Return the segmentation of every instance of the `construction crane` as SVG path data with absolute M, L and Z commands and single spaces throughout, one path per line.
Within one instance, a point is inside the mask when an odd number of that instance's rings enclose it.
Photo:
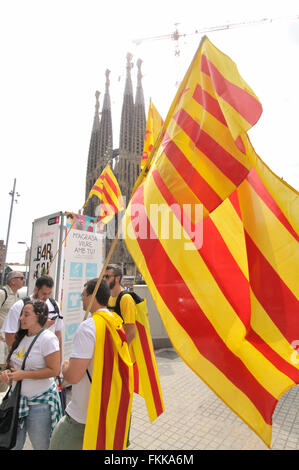
M 180 55 L 179 43 L 179 39 L 183 37 L 184 38 L 198 34 L 204 34 L 210 32 L 214 32 L 255 25 L 260 24 L 272 23 L 272 22 L 280 20 L 299 20 L 299 15 L 294 16 L 285 17 L 269 18 L 263 18 L 255 20 L 239 22 L 235 23 L 229 23 L 221 25 L 216 26 L 204 27 L 194 31 L 190 33 L 179 33 L 178 27 L 179 23 L 175 23 L 175 31 L 171 34 L 135 39 L 133 41 L 134 44 L 139 45 L 145 41 L 156 41 L 170 39 L 175 41 L 175 57 Z

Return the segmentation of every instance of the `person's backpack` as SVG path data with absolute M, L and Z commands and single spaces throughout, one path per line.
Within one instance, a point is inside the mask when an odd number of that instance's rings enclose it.
M 50 298 L 49 299 L 49 300 L 53 306 L 55 310 L 48 313 L 56 313 L 56 317 L 63 319 L 63 316 L 60 315 L 59 310 L 59 309 L 55 300 L 56 299 Z M 31 301 L 31 299 L 30 297 L 26 297 L 22 299 L 24 305 L 29 302 Z
M 133 291 L 124 290 L 122 291 L 121 291 L 117 298 L 116 303 L 114 307 L 109 307 L 108 305 L 108 309 L 116 313 L 123 319 L 120 309 L 120 302 L 123 295 L 127 294 L 131 295 L 136 305 L 137 305 L 143 302 L 145 300 Z
M 8 295 L 8 294 L 5 288 L 0 288 L 0 290 L 4 291 L 5 295 L 5 298 L 1 306 L 1 308 L 2 308 L 7 299 Z

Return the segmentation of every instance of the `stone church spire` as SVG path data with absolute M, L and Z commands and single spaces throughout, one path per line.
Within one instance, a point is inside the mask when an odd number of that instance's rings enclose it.
M 99 138 L 98 157 L 99 169 L 102 170 L 106 165 L 108 161 L 112 158 L 113 148 L 113 136 L 112 127 L 111 104 L 109 90 L 110 83 L 109 76 L 111 71 L 107 69 L 105 73 L 106 76 L 105 91 L 103 103 L 101 121 L 100 125 Z
M 89 148 L 86 176 L 85 195 L 85 199 L 86 201 L 89 194 L 91 188 L 94 183 L 94 174 L 95 174 L 98 161 L 99 141 L 100 123 L 99 110 L 100 104 L 99 102 L 100 92 L 96 90 L 95 97 L 96 97 L 95 112 L 92 129 Z M 84 213 L 88 215 L 93 215 L 94 210 L 92 201 L 89 200 L 87 205 L 84 210 Z
M 119 148 L 120 152 L 123 151 L 131 152 L 133 149 L 133 129 L 134 109 L 134 105 L 133 90 L 131 76 L 131 70 L 133 66 L 132 61 L 132 54 L 129 53 L 127 54 L 126 79 L 123 104 L 122 109 L 120 131 L 120 135 Z
M 136 154 L 136 155 L 141 157 L 143 151 L 145 131 L 146 125 L 146 118 L 144 98 L 143 90 L 142 85 L 142 77 L 141 68 L 142 60 L 138 58 L 137 65 L 138 70 L 137 79 L 137 84 L 135 102 L 134 116 L 133 129 L 133 150 Z
M 85 194 L 85 200 L 87 200 L 90 190 L 95 180 L 94 181 L 98 160 L 99 144 L 100 122 L 99 110 L 100 104 L 99 100 L 100 92 L 96 90 L 95 97 L 96 97 L 95 112 L 92 129 L 89 148 L 86 177 Z M 84 214 L 89 215 L 94 215 L 94 204 L 90 199 L 84 210 Z
M 95 97 L 96 97 L 95 112 L 92 129 L 89 148 L 87 167 L 87 175 L 93 170 L 94 170 L 97 164 L 98 147 L 99 139 L 100 122 L 99 113 L 99 106 L 100 106 L 99 102 L 100 92 L 96 90 Z
M 91 188 L 108 162 L 112 158 L 113 150 L 113 140 L 112 125 L 111 104 L 109 90 L 110 83 L 109 78 L 110 71 L 107 69 L 105 73 L 106 77 L 104 100 L 103 101 L 102 112 L 99 114 L 99 100 L 100 92 L 96 92 L 96 108 L 91 136 L 88 159 L 86 179 L 86 200 Z M 95 210 L 99 202 L 96 197 L 92 197 L 85 208 L 84 213 L 91 216 L 95 216 Z M 101 120 L 99 116 L 101 113 Z

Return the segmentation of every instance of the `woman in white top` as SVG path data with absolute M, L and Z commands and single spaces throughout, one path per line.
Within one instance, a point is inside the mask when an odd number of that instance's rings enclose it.
M 56 384 L 54 378 L 60 373 L 60 355 L 58 338 L 51 330 L 43 328 L 47 321 L 48 315 L 48 307 L 44 302 L 37 300 L 25 303 L 20 318 L 20 327 L 16 335 L 7 359 L 7 369 L 0 375 L 0 380 L 7 383 L 12 382 L 13 388 L 16 381 L 22 380 L 21 393 L 21 399 L 19 411 L 19 422 L 17 440 L 14 450 L 21 450 L 24 445 L 27 432 L 34 450 L 43 450 L 48 449 L 52 430 L 62 415 L 60 400 Z M 27 350 L 33 339 L 42 330 L 26 359 L 25 370 L 20 370 Z

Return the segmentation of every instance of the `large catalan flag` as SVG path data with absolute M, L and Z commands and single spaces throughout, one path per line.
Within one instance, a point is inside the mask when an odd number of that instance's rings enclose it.
M 100 213 L 99 217 L 102 222 L 106 224 L 112 219 L 114 215 L 125 208 L 123 199 L 118 183 L 112 170 L 109 163 L 107 165 L 91 189 L 87 200 L 84 206 L 84 208 L 90 198 L 94 195 L 100 199 L 101 203 L 100 209 Z
M 148 159 L 156 141 L 163 126 L 163 120 L 158 111 L 150 98 L 150 101 L 147 120 L 145 134 L 143 153 L 140 166 L 142 171 L 145 166 L 147 159 Z
M 124 332 L 121 328 L 122 322 L 121 318 L 114 313 L 103 310 L 99 310 L 93 314 L 96 330 L 96 343 L 92 379 L 84 437 L 83 450 L 121 450 L 126 448 L 131 412 L 134 385 L 133 368 Z
M 295 361 L 292 344 L 299 336 L 299 271 L 298 231 L 299 194 L 273 173 L 256 154 L 246 133 L 257 121 L 262 111 L 260 102 L 239 74 L 236 65 L 204 37 L 168 113 L 148 173 L 134 193 L 123 219 L 123 230 L 127 246 L 150 290 L 174 347 L 185 362 L 220 398 L 270 446 L 272 430 L 272 416 L 278 400 L 289 388 L 299 383 L 299 360 Z M 201 204 L 203 208 L 202 216 L 196 209 Z M 162 214 L 162 225 L 156 211 Z

